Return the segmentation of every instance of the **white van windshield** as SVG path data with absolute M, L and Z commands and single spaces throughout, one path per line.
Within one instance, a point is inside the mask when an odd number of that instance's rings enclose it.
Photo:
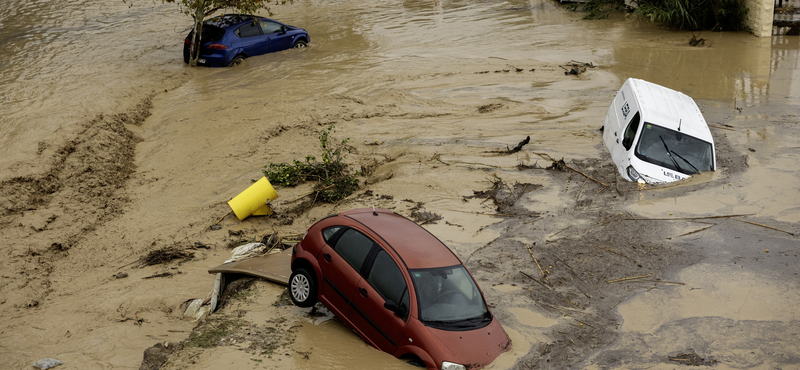
M 689 175 L 693 175 L 702 171 L 710 171 L 714 169 L 712 144 L 685 134 L 647 122 L 642 129 L 639 141 L 636 147 L 635 154 L 641 160 Z

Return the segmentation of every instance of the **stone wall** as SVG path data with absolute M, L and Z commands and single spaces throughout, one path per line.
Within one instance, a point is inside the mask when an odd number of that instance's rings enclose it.
M 746 4 L 749 10 L 747 24 L 751 29 L 754 35 L 761 37 L 772 37 L 773 27 L 774 7 L 775 3 L 774 0 L 746 0 Z

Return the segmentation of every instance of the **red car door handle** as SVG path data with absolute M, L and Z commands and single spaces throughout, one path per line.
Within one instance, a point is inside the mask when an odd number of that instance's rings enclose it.
M 358 290 L 363 297 L 367 297 L 368 296 L 367 293 L 366 289 L 360 288 L 358 288 Z
M 331 255 L 329 254 L 324 253 L 323 255 L 324 259 L 328 262 L 331 262 Z

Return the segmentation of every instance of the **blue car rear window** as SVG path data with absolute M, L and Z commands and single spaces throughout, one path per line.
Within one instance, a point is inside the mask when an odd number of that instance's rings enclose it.
M 215 26 L 207 24 L 204 24 L 203 29 L 201 35 L 202 35 L 201 39 L 203 43 L 208 42 L 216 42 L 221 40 L 225 33 L 225 30 Z M 193 36 L 193 31 L 186 37 L 190 40 Z

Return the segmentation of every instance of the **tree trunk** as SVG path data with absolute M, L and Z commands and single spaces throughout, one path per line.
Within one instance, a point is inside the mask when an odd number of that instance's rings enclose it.
M 204 1 L 197 1 L 196 4 L 195 13 L 193 17 L 195 23 L 193 28 L 194 30 L 190 48 L 190 60 L 189 65 L 193 67 L 197 66 L 198 61 L 200 52 L 201 38 L 203 25 L 203 21 L 205 16 L 204 9 Z

